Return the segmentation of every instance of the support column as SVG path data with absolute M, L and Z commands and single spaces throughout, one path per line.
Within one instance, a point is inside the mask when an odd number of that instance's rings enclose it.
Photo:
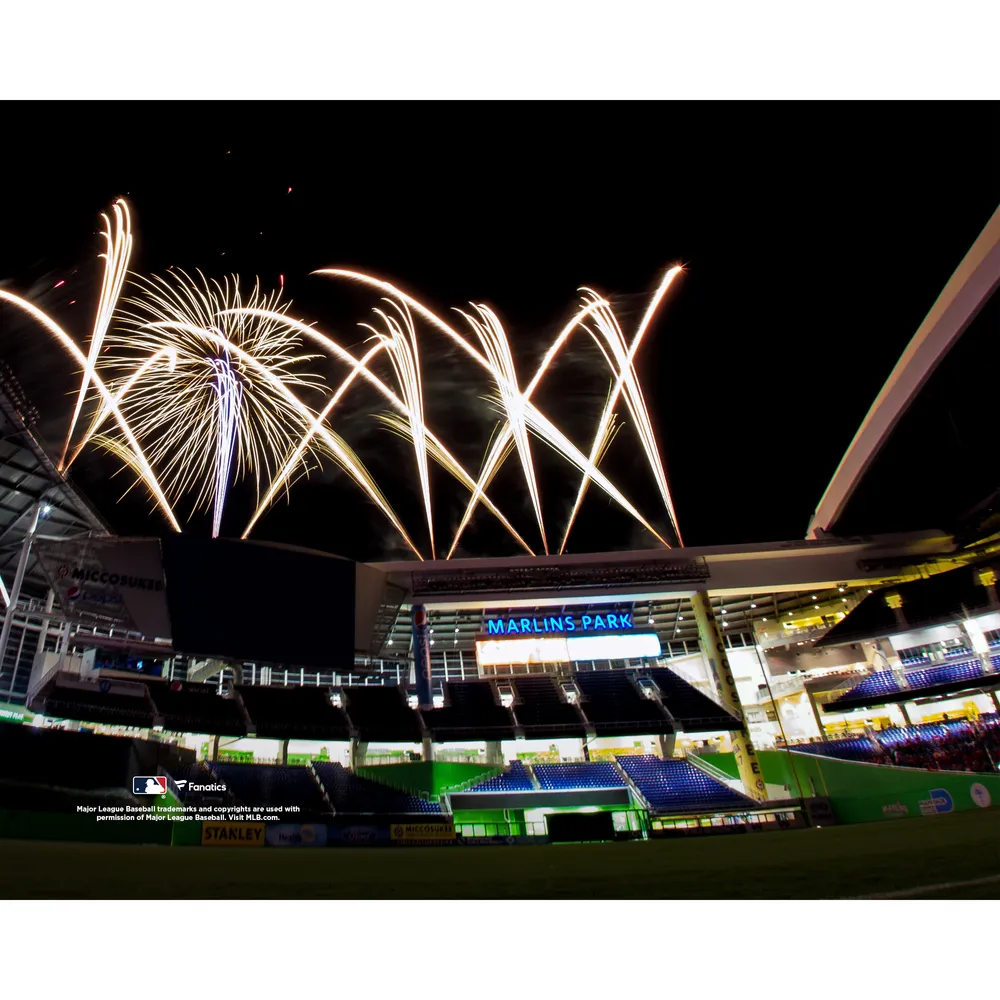
M 806 695 L 816 722 L 818 728 L 820 740 L 824 742 L 827 741 L 827 737 L 819 708 L 812 691 L 806 688 Z M 777 715 L 777 706 L 772 702 L 774 706 L 776 715 Z
M 431 736 L 424 736 L 422 740 L 422 761 L 429 762 L 433 761 L 433 744 Z
M 676 744 L 676 733 L 672 734 L 666 734 L 658 736 L 658 747 L 660 751 L 661 758 L 665 760 L 669 760 L 673 758 Z
M 431 670 L 428 621 L 425 606 L 415 603 L 412 607 L 412 630 L 413 656 L 415 671 L 415 681 L 419 708 L 433 708 L 431 689 Z
M 708 662 L 722 706 L 739 720 L 740 728 L 729 733 L 740 777 L 747 795 L 759 801 L 767 800 L 767 792 L 756 753 L 749 736 L 749 731 L 721 632 L 715 618 L 707 592 L 699 591 L 692 596 L 691 605 L 696 619 L 702 653 Z
M 279 742 L 279 763 L 282 765 L 287 765 L 289 740 L 285 739 L 280 741 Z
M 6 653 L 14 618 L 27 565 L 32 543 L 43 507 L 43 501 L 37 501 L 32 507 L 29 517 L 29 526 L 23 540 L 13 582 L 10 590 L 8 603 L 4 616 L 3 626 L 0 630 L 0 666 L 2 666 Z M 17 664 L 15 660 L 15 674 Z
M 995 706 L 998 713 L 1000 713 L 1000 698 L 996 689 L 994 688 L 991 692 L 991 696 Z
M 912 726 L 913 724 L 911 718 L 904 702 L 899 702 L 898 704 L 902 715 L 907 726 Z
M 486 741 L 486 765 L 495 765 L 503 763 L 502 750 L 500 741 Z
M 220 736 L 218 735 L 213 736 L 210 744 L 209 759 L 211 762 L 215 762 L 218 758 L 218 754 L 220 741 Z
M 963 635 L 969 648 L 973 650 L 981 664 L 984 674 L 994 673 L 991 656 L 991 650 L 983 632 L 978 623 L 970 620 L 966 620 L 959 623 Z
M 368 741 L 352 740 L 350 746 L 350 765 L 353 770 L 364 765 L 367 753 L 368 745 Z

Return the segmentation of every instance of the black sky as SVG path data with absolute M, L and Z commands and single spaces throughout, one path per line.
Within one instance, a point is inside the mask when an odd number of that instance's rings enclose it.
M 12 106 L 6 132 L 22 137 L 5 151 L 0 281 L 37 302 L 84 340 L 98 289 L 96 216 L 121 194 L 133 207 L 137 239 L 132 268 L 146 273 L 177 265 L 215 275 L 237 271 L 276 286 L 282 273 L 295 313 L 356 344 L 375 297 L 308 274 L 318 266 L 358 266 L 394 281 L 442 311 L 474 301 L 490 303 L 510 332 L 524 380 L 586 283 L 609 295 L 633 325 L 664 266 L 687 265 L 640 357 L 639 367 L 688 545 L 803 537 L 811 513 L 850 439 L 902 350 L 1000 199 L 997 108 L 993 105 L 341 105 Z M 982 316 L 932 390 L 933 406 L 892 441 L 909 434 L 904 480 L 893 459 L 864 507 L 848 512 L 851 531 L 931 526 L 1000 486 L 988 448 L 995 420 L 988 380 L 968 394 L 970 366 L 981 380 L 998 367 L 995 310 Z M 291 507 L 278 507 L 261 522 L 259 535 L 371 559 L 398 551 L 379 515 L 339 475 L 327 474 L 296 487 Z M 41 428 L 53 449 L 68 408 L 73 372 L 42 336 L 4 310 L 0 316 L 0 348 L 46 417 Z M 371 465 L 417 535 L 422 537 L 406 453 L 373 424 L 371 400 L 361 396 L 339 429 Z M 581 343 L 580 353 L 562 366 L 541 401 L 582 447 L 608 387 L 599 359 Z M 428 347 L 433 418 L 474 456 L 489 430 L 464 418 L 485 387 L 465 383 L 443 344 Z M 119 530 L 143 535 L 163 528 L 138 497 L 116 505 L 124 480 L 108 480 L 108 462 L 94 455 L 76 469 L 77 480 Z M 650 543 L 592 490 L 570 547 L 578 552 Z M 655 524 L 664 523 L 652 480 L 643 474 L 631 428 L 626 426 L 607 461 L 615 479 Z M 576 489 L 571 469 L 540 458 L 549 529 L 556 533 Z M 536 537 L 514 463 L 497 482 L 497 498 L 530 540 Z M 510 551 L 483 514 L 465 551 Z M 437 478 L 442 536 L 458 516 L 461 493 Z M 957 486 L 934 478 L 953 467 Z M 920 466 L 933 441 L 933 468 Z

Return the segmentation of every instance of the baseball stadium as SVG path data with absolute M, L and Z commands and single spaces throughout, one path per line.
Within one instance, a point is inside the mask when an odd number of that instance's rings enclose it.
M 54 883 L 69 896 L 588 897 L 800 897 L 910 894 L 994 897 L 1000 884 L 996 810 L 1000 799 L 1000 533 L 990 506 L 947 528 L 859 535 L 846 515 L 888 438 L 953 346 L 986 316 L 1000 278 L 1000 210 L 959 264 L 870 409 L 799 539 L 706 547 L 684 546 L 631 357 L 680 268 L 667 270 L 631 342 L 596 292 L 580 308 L 612 369 L 612 390 L 590 451 L 576 449 L 520 388 L 499 320 L 485 307 L 466 317 L 475 337 L 468 340 L 406 293 L 367 275 L 346 277 L 387 297 L 375 345 L 363 359 L 326 344 L 350 372 L 324 406 L 308 401 L 318 385 L 291 375 L 293 338 L 321 336 L 266 297 L 183 277 L 140 281 L 134 298 L 119 302 L 131 248 L 128 207 L 120 201 L 106 220 L 107 270 L 91 344 L 81 347 L 29 300 L 0 289 L 0 312 L 43 327 L 84 373 L 63 453 L 35 432 L 41 418 L 11 368 L 0 370 L 0 591 L 5 609 L 0 644 L 0 895 L 41 895 Z M 316 460 L 342 468 L 402 541 L 403 557 L 365 563 L 312 548 L 247 537 L 274 500 Z M 492 376 L 501 423 L 476 478 L 423 417 L 416 323 L 435 327 Z M 422 533 L 403 518 L 327 420 L 352 379 L 380 392 L 395 410 L 384 418 L 417 470 L 413 495 Z M 147 535 L 121 536 L 72 478 L 72 461 L 88 445 L 119 462 L 154 506 Z M 589 487 L 641 527 L 644 544 L 605 553 L 567 551 L 566 538 Z M 615 407 L 626 408 L 662 509 L 659 519 L 634 507 L 601 465 L 616 430 Z M 542 516 L 530 450 L 543 442 L 583 476 L 562 545 Z M 449 551 L 432 518 L 431 469 L 463 485 L 469 505 Z M 519 469 L 537 530 L 517 529 L 486 491 L 503 461 Z M 255 457 L 269 486 L 243 535 L 229 529 L 231 486 Z M 492 518 L 519 554 L 471 555 L 455 547 L 471 518 Z M 192 495 L 212 519 L 211 537 L 180 525 L 179 497 Z M 204 389 L 210 402 L 193 414 L 182 378 Z M 369 354 L 381 350 L 391 364 L 379 377 Z M 570 338 L 572 321 L 539 369 Z

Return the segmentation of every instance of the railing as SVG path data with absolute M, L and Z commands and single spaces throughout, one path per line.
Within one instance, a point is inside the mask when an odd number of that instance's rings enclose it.
M 732 788 L 734 782 L 740 785 L 740 790 L 742 790 L 742 784 L 740 781 L 709 762 L 696 753 L 689 753 L 686 758 L 692 765 L 697 767 L 707 774 L 711 778 Z

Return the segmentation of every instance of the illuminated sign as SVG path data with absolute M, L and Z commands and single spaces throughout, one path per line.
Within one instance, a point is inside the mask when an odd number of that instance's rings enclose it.
M 579 631 L 620 631 L 634 628 L 633 616 L 631 613 L 608 612 L 603 614 L 596 614 L 548 616 L 491 618 L 486 622 L 488 635 L 537 634 L 553 633 L 561 634 Z
M 601 635 L 591 636 L 478 640 L 476 645 L 478 664 L 493 666 L 516 664 L 576 662 L 580 661 L 646 658 L 660 656 L 661 648 L 658 636 L 654 633 L 633 633 L 624 635 Z

